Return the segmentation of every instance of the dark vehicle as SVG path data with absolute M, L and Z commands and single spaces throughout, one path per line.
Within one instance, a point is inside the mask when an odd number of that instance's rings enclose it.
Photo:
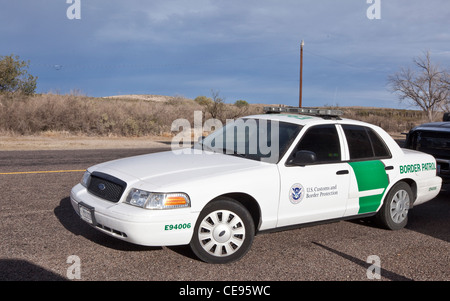
M 437 168 L 438 175 L 446 182 L 450 182 L 450 113 L 445 113 L 444 115 L 443 122 L 438 122 L 423 124 L 414 128 L 408 133 L 405 144 L 405 148 L 416 150 L 433 155 L 436 159 L 438 165 Z

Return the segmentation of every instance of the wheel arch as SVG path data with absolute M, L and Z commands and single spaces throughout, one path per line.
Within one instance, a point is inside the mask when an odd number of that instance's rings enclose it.
M 409 208 L 412 208 L 416 199 L 417 199 L 417 184 L 413 179 L 409 178 L 403 178 L 394 183 L 390 188 L 389 191 L 386 192 L 385 195 L 383 202 L 384 202 L 389 193 L 398 183 L 403 182 L 410 186 L 411 189 L 413 194 L 413 199 L 411 203 L 411 207 Z
M 261 224 L 262 219 L 261 218 L 261 209 L 256 199 L 250 195 L 246 193 L 239 192 L 235 192 L 231 193 L 228 193 L 220 195 L 216 197 L 207 204 L 217 201 L 223 198 L 229 198 L 239 203 L 247 209 L 252 217 L 255 227 L 255 232 L 257 232 Z

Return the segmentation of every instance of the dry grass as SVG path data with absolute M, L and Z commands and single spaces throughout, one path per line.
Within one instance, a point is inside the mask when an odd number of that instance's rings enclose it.
M 408 132 L 409 130 L 418 125 L 429 122 L 426 113 L 422 111 L 412 110 L 389 109 L 385 108 L 371 108 L 352 107 L 348 108 L 340 108 L 344 113 L 344 118 L 359 120 L 379 126 L 389 133 L 394 135 Z M 442 120 L 442 114 L 437 116 L 437 120 Z
M 42 94 L 33 96 L 13 95 L 0 95 L 0 132 L 1 136 L 28 135 L 53 136 L 69 136 L 74 135 L 104 137 L 132 137 L 155 136 L 170 137 L 172 121 L 181 118 L 189 120 L 193 126 L 194 111 L 203 111 L 203 122 L 210 116 L 205 107 L 192 100 L 177 96 L 173 97 L 164 96 L 140 97 L 119 96 L 108 98 L 97 98 L 73 95 Z M 397 134 L 408 131 L 414 126 L 426 122 L 426 115 L 419 111 L 384 109 L 356 108 L 338 108 L 344 111 L 344 117 L 368 122 L 380 126 L 390 133 Z M 226 103 L 219 117 L 224 124 L 226 119 L 230 119 L 262 112 L 263 105 L 252 105 L 242 108 Z
M 177 97 L 173 97 L 161 102 L 148 101 L 140 99 L 104 98 L 95 98 L 79 96 L 45 94 L 28 97 L 18 95 L 12 96 L 0 95 L 0 131 L 4 134 L 27 135 L 56 132 L 66 132 L 72 134 L 78 134 L 100 136 L 132 136 L 163 135 L 170 132 L 172 122 L 179 118 L 185 118 L 192 122 L 194 117 L 193 111 L 204 109 L 192 100 Z

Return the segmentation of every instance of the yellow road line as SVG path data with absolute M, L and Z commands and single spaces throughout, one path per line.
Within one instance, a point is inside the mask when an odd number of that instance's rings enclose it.
M 86 170 L 58 170 L 54 171 L 34 171 L 18 172 L 14 172 L 0 173 L 0 175 L 11 175 L 28 174 L 38 174 L 55 173 L 61 173 L 78 172 L 83 172 Z

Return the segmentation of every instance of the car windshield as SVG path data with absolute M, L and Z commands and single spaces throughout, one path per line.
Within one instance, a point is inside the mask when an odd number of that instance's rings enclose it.
M 194 147 L 225 154 L 238 156 L 249 159 L 271 163 L 276 163 L 280 160 L 302 128 L 300 125 L 270 120 L 246 118 L 244 119 L 238 119 L 217 130 L 205 138 Z

